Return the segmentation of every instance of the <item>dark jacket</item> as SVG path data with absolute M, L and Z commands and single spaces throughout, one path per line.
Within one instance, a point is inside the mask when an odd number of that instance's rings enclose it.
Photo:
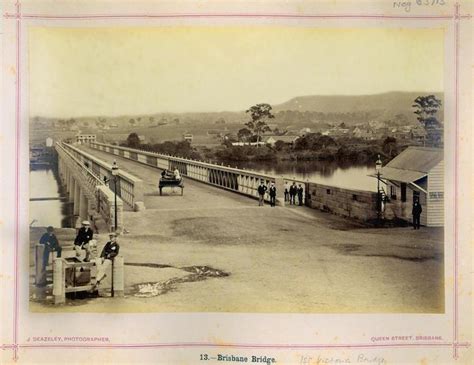
M 304 190 L 303 187 L 299 187 L 298 186 L 297 191 L 298 196 L 302 197 L 303 195 Z
M 421 215 L 422 211 L 422 209 L 421 204 L 417 203 L 419 204 L 414 204 L 412 210 L 412 215 L 416 216 Z
M 92 229 L 83 227 L 82 226 L 79 230 L 74 242 L 75 245 L 80 245 L 87 244 L 93 237 L 93 233 Z
M 108 241 L 110 242 L 107 242 L 102 251 L 100 257 L 107 259 L 112 259 L 118 255 L 120 247 L 118 244 L 119 243 Z
M 291 185 L 289 191 L 290 195 L 296 195 L 297 193 L 297 186 L 295 185 Z
M 267 189 L 268 188 L 264 185 L 259 185 L 258 187 L 258 191 L 259 195 L 264 195 Z
M 55 235 L 54 234 L 50 235 L 48 234 L 50 233 L 44 233 L 40 239 L 39 243 L 45 245 L 47 245 L 51 247 L 58 247 L 59 245 L 58 241 Z
M 276 188 L 275 186 L 271 186 L 269 189 L 269 195 L 273 197 L 276 196 Z

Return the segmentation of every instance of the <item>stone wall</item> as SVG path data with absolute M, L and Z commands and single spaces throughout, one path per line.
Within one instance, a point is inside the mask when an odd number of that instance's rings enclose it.
M 312 208 L 332 213 L 340 216 L 353 218 L 365 221 L 377 218 L 377 193 L 368 191 L 346 189 L 337 187 L 313 183 L 306 183 L 306 205 Z

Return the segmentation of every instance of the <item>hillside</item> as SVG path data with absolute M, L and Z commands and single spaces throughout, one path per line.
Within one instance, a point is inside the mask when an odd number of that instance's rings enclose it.
M 305 112 L 305 111 L 327 113 L 348 113 L 361 112 L 382 111 L 391 114 L 403 114 L 407 112 L 413 113 L 412 105 L 417 96 L 433 94 L 439 99 L 444 100 L 443 93 L 419 92 L 389 92 L 381 94 L 349 96 L 339 95 L 327 96 L 317 95 L 296 97 L 284 103 L 272 106 L 275 112 L 287 110 Z

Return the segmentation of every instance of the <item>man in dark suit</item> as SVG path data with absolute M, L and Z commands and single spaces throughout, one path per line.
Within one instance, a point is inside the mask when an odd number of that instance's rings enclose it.
M 420 218 L 422 211 L 422 207 L 418 199 L 414 201 L 412 210 L 413 220 L 413 226 L 415 230 L 418 229 L 420 229 Z
M 76 253 L 77 256 L 81 256 L 82 250 L 86 250 L 86 256 L 84 261 L 89 261 L 90 257 L 90 253 L 89 242 L 93 237 L 93 232 L 90 226 L 90 221 L 82 221 L 82 227 L 78 231 L 77 235 L 74 242 Z
M 264 196 L 267 190 L 267 186 L 265 185 L 263 179 L 257 189 L 258 190 L 259 198 L 259 206 L 263 206 L 264 204 Z
M 290 205 L 293 204 L 294 206 L 295 202 L 297 193 L 297 189 L 296 182 L 292 182 L 294 183 L 290 186 L 289 192 L 290 196 Z
M 274 183 L 272 182 L 269 189 L 270 202 L 270 206 L 273 207 L 275 206 L 276 200 L 276 188 Z
M 57 251 L 57 257 L 60 258 L 61 256 L 62 250 L 54 233 L 54 229 L 51 225 L 47 227 L 47 232 L 43 234 L 40 239 L 39 243 L 45 246 L 43 256 L 43 271 L 48 264 L 49 260 L 49 256 L 50 252 Z
M 304 190 L 301 184 L 300 183 L 297 189 L 297 192 L 299 204 L 299 206 L 302 206 L 303 204 L 303 196 Z
M 96 264 L 98 268 L 96 281 L 97 285 L 101 283 L 99 282 L 106 277 L 106 272 L 112 263 L 112 262 L 119 252 L 120 248 L 119 244 L 117 242 L 117 233 L 109 233 L 110 240 L 106 244 L 103 249 L 101 253 L 100 258 L 96 259 Z

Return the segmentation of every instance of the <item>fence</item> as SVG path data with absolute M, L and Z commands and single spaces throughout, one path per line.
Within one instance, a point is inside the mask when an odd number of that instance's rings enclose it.
M 117 189 L 117 194 L 131 209 L 139 209 L 144 207 L 144 188 L 142 180 L 122 170 L 119 170 L 116 183 Z M 91 169 L 92 173 L 101 181 L 108 181 L 110 188 L 113 192 L 115 188 L 114 177 L 112 174 L 112 164 L 107 163 L 69 144 L 63 144 L 65 148 L 79 160 L 85 168 Z
M 99 179 L 94 172 L 90 168 L 86 167 L 82 161 L 78 159 L 70 152 L 65 148 L 63 143 L 56 143 L 56 150 L 58 154 L 58 160 L 61 179 L 63 184 L 69 184 L 68 179 L 65 179 L 65 175 L 72 175 L 74 179 L 83 191 L 90 203 L 90 208 L 94 210 L 107 222 L 109 229 L 111 229 L 111 222 L 114 222 L 113 218 L 115 213 L 114 205 L 109 203 L 115 194 L 104 184 L 103 180 Z M 117 200 L 117 211 L 119 222 L 118 226 L 122 228 L 122 201 L 119 197 Z
M 150 166 L 160 169 L 179 170 L 180 174 L 194 180 L 252 197 L 258 198 L 258 193 L 257 189 L 262 180 L 267 186 L 272 182 L 276 183 L 279 196 L 283 194 L 283 179 L 273 176 L 211 163 L 183 158 L 123 147 L 110 145 L 97 142 L 90 142 L 89 147 L 106 152 Z

